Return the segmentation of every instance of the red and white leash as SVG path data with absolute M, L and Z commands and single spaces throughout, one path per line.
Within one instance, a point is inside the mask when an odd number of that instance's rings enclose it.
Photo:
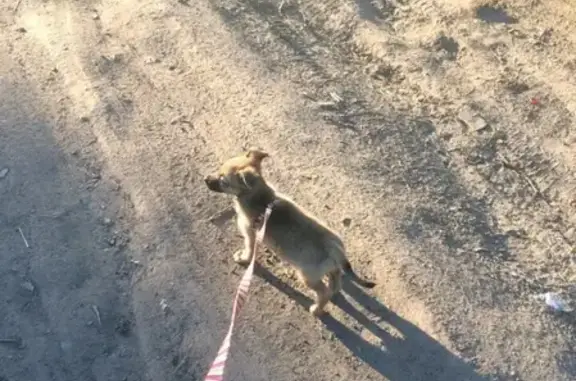
M 237 317 L 243 306 L 246 300 L 253 275 L 256 255 L 257 244 L 263 240 L 267 223 L 273 207 L 273 202 L 267 206 L 262 222 L 262 225 L 258 231 L 256 237 L 256 242 L 253 249 L 251 261 L 247 269 L 243 275 L 237 290 L 234 302 L 231 320 L 228 332 L 219 350 L 216 358 L 212 364 L 204 381 L 223 381 L 225 366 L 228 358 L 231 345 L 231 340 L 235 324 Z

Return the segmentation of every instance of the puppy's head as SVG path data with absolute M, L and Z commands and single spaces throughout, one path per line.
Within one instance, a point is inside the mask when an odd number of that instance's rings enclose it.
M 237 196 L 251 193 L 257 190 L 264 182 L 261 175 L 261 163 L 263 159 L 269 156 L 266 152 L 256 148 L 251 148 L 245 153 L 227 160 L 220 168 L 217 173 L 206 176 L 204 180 L 209 190 L 216 192 L 229 194 Z

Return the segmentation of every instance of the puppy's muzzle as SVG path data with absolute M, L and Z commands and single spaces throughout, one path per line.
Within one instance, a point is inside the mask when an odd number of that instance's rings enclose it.
M 216 192 L 222 192 L 221 184 L 218 178 L 210 175 L 204 178 L 204 181 L 209 190 Z

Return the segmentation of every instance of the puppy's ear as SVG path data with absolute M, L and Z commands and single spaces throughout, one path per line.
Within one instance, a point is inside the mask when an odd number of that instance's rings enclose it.
M 252 148 L 249 148 L 246 154 L 246 157 L 252 160 L 255 164 L 259 165 L 262 161 L 265 158 L 270 157 L 268 153 L 260 149 L 255 147 L 250 147 Z
M 256 172 L 252 170 L 245 170 L 238 173 L 239 178 L 241 182 L 245 187 L 245 188 L 249 190 L 257 186 L 262 180 L 261 176 Z

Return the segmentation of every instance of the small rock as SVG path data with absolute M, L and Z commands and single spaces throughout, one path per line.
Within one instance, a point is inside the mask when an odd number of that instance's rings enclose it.
M 552 36 L 553 30 L 553 28 L 545 28 L 540 34 L 538 37 L 539 42 L 545 43 L 549 43 Z
M 116 243 L 116 238 L 112 238 L 108 240 L 108 244 L 111 246 L 114 246 Z
M 0 170 L 0 179 L 2 179 L 6 177 L 9 172 L 9 169 L 7 168 L 2 168 L 4 169 Z
M 106 226 L 110 226 L 114 223 L 113 222 L 110 218 L 104 218 L 103 220 L 103 224 Z
M 503 131 L 501 130 L 496 130 L 491 138 L 492 141 L 501 143 L 506 142 L 508 138 L 507 134 Z
M 20 27 L 16 29 L 16 31 L 22 33 L 26 33 L 27 31 L 24 27 Z
M 342 224 L 346 227 L 349 227 L 351 224 L 351 219 L 347 217 L 342 220 Z
M 521 229 L 510 229 L 505 232 L 508 236 L 519 239 L 526 238 L 528 234 L 527 234 L 526 230 L 519 228 Z
M 163 312 L 165 313 L 169 311 L 169 307 L 165 299 L 161 299 L 160 304 L 160 306 Z
M 26 281 L 21 284 L 22 288 L 26 290 L 31 293 L 33 293 L 35 290 L 35 286 L 30 281 Z
M 439 133 L 439 137 L 444 140 L 446 141 L 450 141 L 453 138 L 454 134 L 449 132 L 444 132 L 440 134 Z
M 459 44 L 454 38 L 445 36 L 446 35 L 440 35 L 435 42 L 436 48 L 439 50 L 443 50 L 447 52 L 450 59 L 455 60 L 460 49 Z
M 145 64 L 150 64 L 159 63 L 161 60 L 158 58 L 152 57 L 148 57 L 144 60 Z
M 395 70 L 392 66 L 388 65 L 377 65 L 373 64 L 365 67 L 365 73 L 369 75 L 375 79 L 386 79 L 388 80 L 392 78 L 395 72 Z
M 122 336 L 126 337 L 130 335 L 131 329 L 131 324 L 129 320 L 127 319 L 121 318 L 117 323 L 114 330 Z
M 527 84 L 519 81 L 510 81 L 506 86 L 507 89 L 514 94 L 517 95 L 521 94 L 529 90 L 530 88 Z
M 95 12 L 92 16 L 92 19 L 95 20 L 99 20 L 100 18 L 98 14 L 96 13 Z
M 88 116 L 83 116 L 80 118 L 80 122 L 85 123 L 90 121 L 88 120 L 90 120 Z
M 489 125 L 485 119 L 478 115 L 469 107 L 465 107 L 460 111 L 458 115 L 458 119 L 467 126 L 475 131 L 480 131 L 486 129 Z
M 320 109 L 330 111 L 334 111 L 339 109 L 340 108 L 338 103 L 330 101 L 321 101 L 323 102 L 318 102 L 317 105 Z

